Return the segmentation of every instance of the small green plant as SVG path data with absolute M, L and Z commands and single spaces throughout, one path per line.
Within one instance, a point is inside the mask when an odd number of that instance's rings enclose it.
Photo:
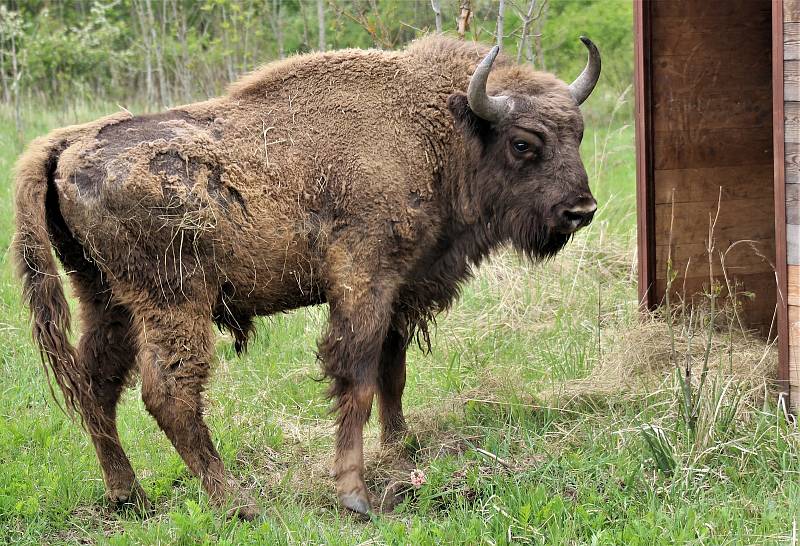
M 739 292 L 724 270 L 724 252 L 719 253 L 722 272 L 716 272 L 714 258 L 716 250 L 714 232 L 721 205 L 721 188 L 716 215 L 710 215 L 706 253 L 708 257 L 708 284 L 701 294 L 688 297 L 683 290 L 676 305 L 672 300 L 676 292 L 673 288 L 681 273 L 674 269 L 671 252 L 672 245 L 670 232 L 670 252 L 667 258 L 665 303 L 663 314 L 669 335 L 669 358 L 672 369 L 672 385 L 668 388 L 672 398 L 671 410 L 663 421 L 670 425 L 647 423 L 640 427 L 641 435 L 657 469 L 665 475 L 690 479 L 705 473 L 735 434 L 738 416 L 744 413 L 746 402 L 742 386 L 733 375 L 732 337 L 735 331 L 746 337 L 749 333 L 744 331 L 739 320 L 739 300 L 748 294 Z M 717 350 L 727 342 L 728 352 Z

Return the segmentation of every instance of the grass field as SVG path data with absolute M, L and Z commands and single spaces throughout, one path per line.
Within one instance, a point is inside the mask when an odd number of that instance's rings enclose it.
M 6 111 L 0 122 L 0 324 L 0 543 L 216 544 L 352 543 L 717 544 L 793 544 L 800 501 L 800 441 L 772 396 L 765 396 L 761 371 L 775 367 L 775 352 L 763 343 L 719 329 L 706 357 L 712 369 L 703 388 L 692 389 L 693 418 L 684 412 L 687 397 L 669 363 L 671 339 L 679 362 L 703 362 L 707 327 L 688 328 L 686 319 L 673 318 L 672 337 L 666 322 L 641 322 L 637 313 L 635 277 L 635 213 L 632 127 L 617 122 L 588 130 L 582 149 L 601 212 L 553 262 L 533 266 L 504 251 L 482 267 L 452 311 L 439 319 L 430 356 L 411 349 L 405 403 L 411 434 L 402 457 L 379 452 L 374 416 L 367 428 L 367 474 L 372 493 L 398 492 L 401 501 L 395 509 L 362 523 L 339 510 L 328 471 L 332 450 L 332 427 L 313 349 L 326 317 L 326 308 L 310 309 L 262 320 L 248 355 L 236 359 L 229 340 L 220 335 L 207 419 L 226 464 L 259 498 L 264 516 L 250 524 L 227 520 L 210 509 L 200 487 L 143 407 L 136 388 L 126 392 L 120 412 L 121 438 L 157 511 L 145 520 L 111 511 L 104 501 L 101 473 L 88 437 L 58 410 L 50 397 L 8 260 L 13 211 L 10 169 L 17 154 L 13 126 Z M 52 128 L 113 111 L 117 107 L 102 105 L 59 113 L 24 111 L 27 139 Z M 416 489 L 410 485 L 410 470 L 422 470 L 426 482 Z

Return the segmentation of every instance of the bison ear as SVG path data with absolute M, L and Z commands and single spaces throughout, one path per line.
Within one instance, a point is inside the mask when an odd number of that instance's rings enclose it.
M 450 95 L 447 100 L 447 105 L 455 121 L 458 128 L 467 133 L 476 136 L 483 134 L 490 130 L 490 124 L 475 114 L 469 106 L 467 96 L 463 93 L 458 92 Z

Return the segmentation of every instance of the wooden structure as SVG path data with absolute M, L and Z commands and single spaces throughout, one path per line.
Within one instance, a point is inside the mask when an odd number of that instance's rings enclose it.
M 739 290 L 753 293 L 754 299 L 746 299 L 742 314 L 749 326 L 778 337 L 779 353 L 778 380 L 796 408 L 800 408 L 800 0 L 634 0 L 638 235 L 640 299 L 650 309 L 662 303 L 668 283 L 668 259 L 676 276 L 671 290 L 688 296 L 709 287 L 711 275 L 726 285 L 719 253 L 723 252 L 728 281 L 736 281 Z M 709 273 L 708 245 L 710 223 L 715 218 L 713 271 Z

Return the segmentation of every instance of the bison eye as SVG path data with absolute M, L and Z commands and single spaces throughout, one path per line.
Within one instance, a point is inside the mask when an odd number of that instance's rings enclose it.
M 512 144 L 516 152 L 520 153 L 524 153 L 530 150 L 530 144 L 523 140 L 515 140 Z

